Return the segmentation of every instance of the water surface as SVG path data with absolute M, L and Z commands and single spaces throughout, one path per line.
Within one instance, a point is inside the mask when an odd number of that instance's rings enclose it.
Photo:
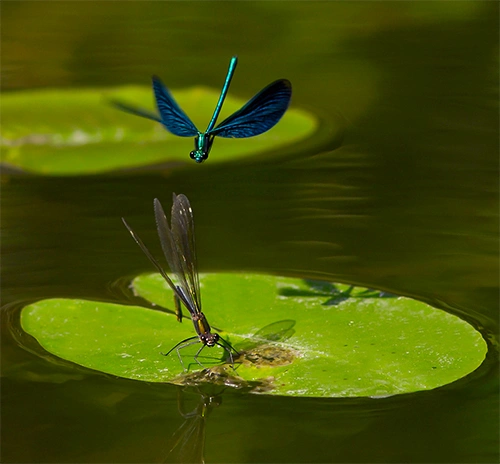
M 47 177 L 2 173 L 2 396 L 2 462 L 160 462 L 191 461 L 232 462 L 498 462 L 498 75 L 498 4 L 486 2 L 381 3 L 298 2 L 39 2 L 2 4 L 2 90 L 8 92 L 34 88 L 145 84 L 156 73 L 172 88 L 201 84 L 220 87 L 230 55 L 238 54 L 240 63 L 230 91 L 247 98 L 275 78 L 288 78 L 294 86 L 293 104 L 315 113 L 322 122 L 321 137 L 256 162 L 199 165 L 83 177 Z M 481 368 L 467 378 L 438 390 L 382 399 L 308 399 L 256 396 L 234 391 L 179 392 L 177 386 L 152 385 L 104 376 L 44 357 L 18 330 L 17 316 L 24 303 L 47 297 L 82 297 L 129 303 L 128 278 L 151 268 L 123 227 L 120 217 L 125 215 L 157 253 L 152 206 L 154 196 L 169 205 L 172 192 L 187 194 L 195 210 L 200 271 L 257 271 L 359 284 L 418 298 L 466 319 L 483 333 L 490 343 L 490 354 Z M 218 156 L 216 144 L 210 158 Z

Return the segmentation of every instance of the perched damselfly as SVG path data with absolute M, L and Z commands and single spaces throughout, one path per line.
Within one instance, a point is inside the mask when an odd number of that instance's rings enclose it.
M 122 221 L 143 252 L 159 272 L 174 292 L 174 297 L 182 302 L 189 312 L 197 335 L 181 341 L 163 355 L 168 356 L 175 348 L 182 366 L 184 366 L 180 352 L 182 348 L 201 342 L 203 344 L 194 356 L 195 361 L 203 367 L 198 358 L 205 346 L 212 347 L 216 345 L 221 347 L 228 353 L 230 362 L 234 365 L 233 352 L 236 356 L 240 355 L 231 345 L 218 334 L 212 332 L 209 324 L 202 310 L 200 288 L 195 245 L 194 224 L 193 213 L 188 199 L 184 194 L 177 195 L 173 194 L 173 204 L 171 212 L 171 223 L 170 228 L 166 216 L 159 200 L 154 198 L 154 207 L 157 229 L 162 249 L 171 272 L 176 276 L 176 284 L 168 275 L 146 247 L 142 241 L 122 217 Z M 181 321 L 182 317 L 180 306 L 176 304 L 178 321 Z
M 274 81 L 259 92 L 240 109 L 227 118 L 216 127 L 215 125 L 228 91 L 230 83 L 237 65 L 237 57 L 233 56 L 230 61 L 228 71 L 217 103 L 212 117 L 205 132 L 200 132 L 191 120 L 180 107 L 174 99 L 169 91 L 158 77 L 152 76 L 153 86 L 159 116 L 147 110 L 133 107 L 126 103 L 116 100 L 109 101 L 118 109 L 159 122 L 172 134 L 183 137 L 195 137 L 195 148 L 189 156 L 199 164 L 208 158 L 215 136 L 226 138 L 246 138 L 259 135 L 267 131 L 277 124 L 286 111 L 289 105 L 292 91 L 290 81 L 283 79 Z

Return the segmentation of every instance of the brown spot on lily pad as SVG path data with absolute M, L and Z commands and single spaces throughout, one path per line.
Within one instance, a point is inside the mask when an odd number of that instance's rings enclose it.
M 276 367 L 291 364 L 295 358 L 300 357 L 300 352 L 290 348 L 286 348 L 273 344 L 263 344 L 251 349 L 240 352 L 240 356 L 235 361 L 235 362 L 255 367 Z
M 185 386 L 198 386 L 202 384 L 214 384 L 238 389 L 242 390 L 246 390 L 251 393 L 265 393 L 274 390 L 274 385 L 275 377 L 264 378 L 257 381 L 248 381 L 237 375 L 236 370 L 231 367 L 231 365 L 225 364 L 205 369 L 199 371 L 189 372 L 181 374 L 171 381 L 172 383 Z

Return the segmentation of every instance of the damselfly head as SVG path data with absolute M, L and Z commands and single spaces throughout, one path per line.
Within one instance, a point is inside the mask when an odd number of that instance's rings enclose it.
M 200 163 L 201 163 L 208 158 L 208 154 L 204 152 L 201 150 L 194 150 L 190 152 L 190 158 L 194 160 L 195 162 Z
M 199 337 L 202 343 L 208 347 L 212 347 L 216 345 L 220 338 L 218 334 L 217 333 L 205 332 L 207 333 L 202 333 Z
M 195 137 L 195 149 L 190 152 L 190 156 L 195 162 L 200 163 L 207 159 L 213 143 L 214 137 L 208 134 L 200 133 Z

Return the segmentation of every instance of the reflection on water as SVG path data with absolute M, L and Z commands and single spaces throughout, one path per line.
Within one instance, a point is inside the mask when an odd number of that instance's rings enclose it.
M 205 430 L 209 415 L 213 409 L 219 407 L 222 403 L 221 391 L 218 395 L 203 393 L 198 387 L 199 398 L 198 403 L 195 408 L 189 411 L 186 405 L 186 392 L 182 389 L 178 387 L 178 407 L 179 413 L 185 420 L 183 424 L 178 428 L 169 440 L 169 449 L 167 457 L 163 462 L 170 463 L 204 463 L 205 435 Z

